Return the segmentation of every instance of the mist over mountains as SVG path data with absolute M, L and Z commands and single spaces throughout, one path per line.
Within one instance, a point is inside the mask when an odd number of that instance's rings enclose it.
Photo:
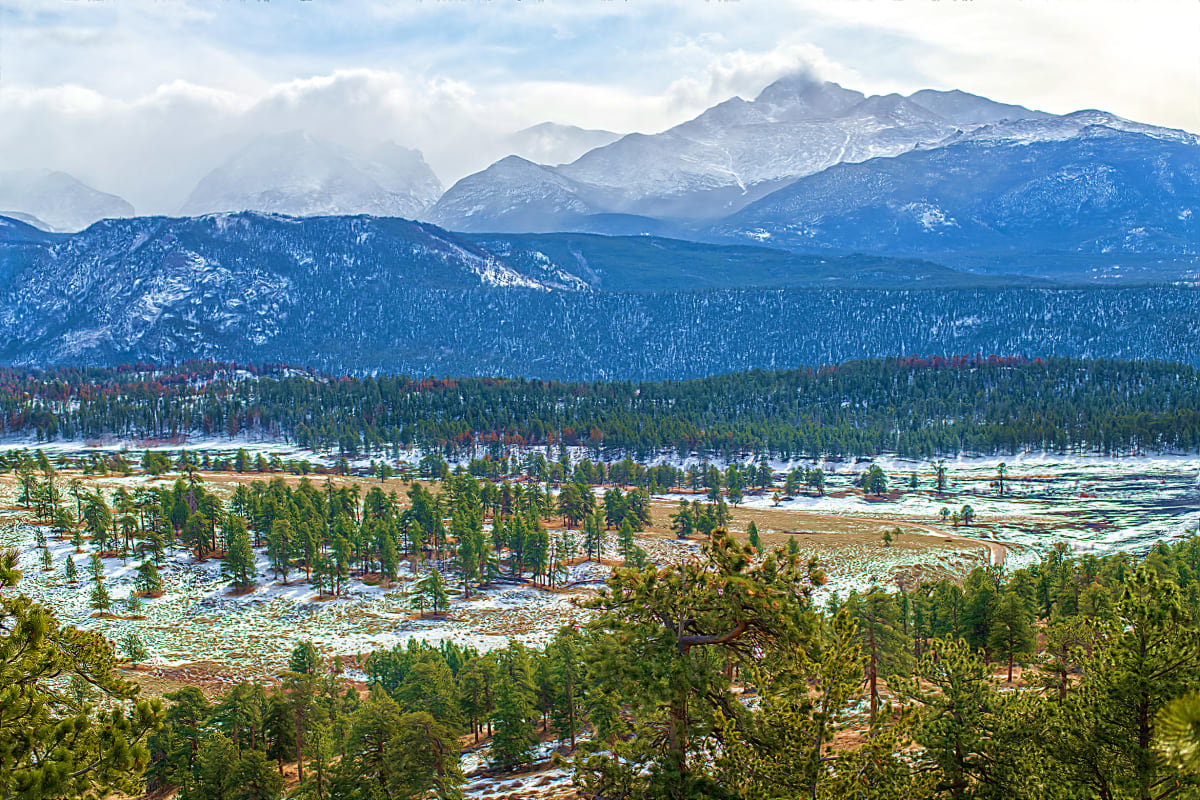
M 511 153 L 444 190 L 420 153 L 386 141 L 347 148 L 297 131 L 252 140 L 209 171 L 180 204 L 183 215 L 247 210 L 296 216 L 367 215 L 429 220 L 448 230 L 483 233 L 579 232 L 658 235 L 704 242 L 768 245 L 796 251 L 936 256 L 959 268 L 1017 253 L 1112 254 L 1194 256 L 1200 247 L 1197 136 L 1134 122 L 1097 110 L 1055 115 L 958 91 L 932 91 L 874 96 L 800 75 L 777 80 L 749 101 L 735 96 L 662 133 L 625 135 L 553 123 L 538 124 L 479 147 Z M 7 172 L 0 187 L 0 211 L 49 230 L 77 230 L 100 218 L 133 215 L 130 205 L 61 173 Z

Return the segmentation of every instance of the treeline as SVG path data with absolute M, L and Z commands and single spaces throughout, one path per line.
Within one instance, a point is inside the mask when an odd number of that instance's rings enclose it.
M 453 457 L 477 454 L 497 459 L 519 446 L 585 446 L 597 460 L 627 455 L 643 460 L 661 451 L 727 458 L 756 454 L 789 457 L 872 455 L 885 452 L 917 457 L 965 452 L 992 453 L 1032 449 L 1125 453 L 1156 449 L 1200 449 L 1200 375 L 1189 365 L 1156 362 L 958 357 L 859 361 L 832 367 L 773 372 L 757 371 L 679 382 L 644 383 L 614 382 L 580 383 L 509 379 L 416 380 L 404 377 L 326 378 L 284 370 L 257 376 L 200 364 L 193 380 L 174 369 L 165 373 L 67 369 L 38 372 L 5 371 L 0 377 L 3 432 L 32 435 L 42 440 L 117 437 L 168 440 L 190 434 L 232 437 L 244 432 L 275 437 L 318 450 L 395 459 L 403 448 L 415 447 Z

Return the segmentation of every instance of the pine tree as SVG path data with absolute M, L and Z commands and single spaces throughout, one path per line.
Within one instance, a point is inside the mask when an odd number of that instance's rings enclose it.
M 226 525 L 227 548 L 222 567 L 222 571 L 234 584 L 239 590 L 252 585 L 255 574 L 255 559 L 246 526 L 242 518 L 232 514 L 228 518 Z
M 354 714 L 346 745 L 346 753 L 342 761 L 346 778 L 352 787 L 364 782 L 370 783 L 372 791 L 367 797 L 387 797 L 396 767 L 395 761 L 387 752 L 387 746 L 395 737 L 399 729 L 401 711 L 398 704 L 377 684 L 371 690 L 365 702 Z
M 448 608 L 449 600 L 444 581 L 438 570 L 434 568 L 425 576 L 416 582 L 415 587 L 416 598 L 415 602 L 419 603 L 422 610 L 427 602 L 435 614 Z
M 606 529 L 605 522 L 598 510 L 589 515 L 586 520 L 584 530 L 584 544 L 586 555 L 590 561 L 594 556 L 598 563 L 602 558 L 606 535 Z
M 465 780 L 459 762 L 460 746 L 452 730 L 428 712 L 414 712 L 403 715 L 399 720 L 396 733 L 386 746 L 386 754 L 395 768 L 389 784 L 390 795 L 399 798 L 449 798 L 461 796 L 458 790 Z
M 995 607 L 991 622 L 991 627 L 988 644 L 993 654 L 1007 662 L 1008 671 L 1007 682 L 1012 682 L 1014 661 L 1020 656 L 1030 654 L 1036 643 L 1035 632 L 1030 620 L 1030 614 L 1022 598 L 1011 590 L 1004 593 Z
M 550 717 L 560 741 L 567 740 L 573 750 L 581 716 L 583 668 L 581 645 L 578 633 L 571 628 L 564 628 L 557 638 L 546 647 L 546 659 L 549 669 L 551 704 Z
M 992 685 L 987 664 L 960 640 L 934 640 L 918 663 L 912 680 L 899 682 L 899 688 L 907 703 L 921 707 L 923 713 L 913 739 L 925 750 L 925 758 L 940 771 L 941 782 L 951 799 L 978 797 L 975 789 L 985 779 L 996 760 L 998 745 L 995 735 L 1000 700 Z M 981 795 L 988 797 L 1020 796 L 997 791 L 1000 787 L 991 786 L 992 793 Z
M 315 675 L 321 670 L 324 662 L 314 644 L 310 641 L 302 641 L 295 645 L 289 659 L 289 670 L 294 673 L 306 675 Z
M 144 595 L 151 596 L 159 594 L 163 591 L 163 583 L 158 569 L 152 561 L 145 561 L 138 568 L 137 577 L 135 581 L 136 590 Z
M 290 564 L 291 550 L 293 534 L 292 528 L 288 520 L 281 517 L 272 522 L 268 536 L 267 543 L 268 556 L 277 575 L 282 575 L 283 583 L 286 584 Z
M 265 753 L 255 749 L 242 749 L 232 772 L 231 783 L 236 789 L 235 800 L 278 800 L 284 795 L 284 782 L 282 776 L 271 766 Z
M 1082 681 L 1057 708 L 1051 724 L 1047 726 L 1046 748 L 1059 766 L 1059 774 L 1079 787 L 1081 796 L 1154 798 L 1179 776 L 1154 753 L 1161 713 L 1173 700 L 1197 688 L 1198 678 L 1195 665 L 1200 662 L 1200 631 L 1187 615 L 1177 584 L 1159 578 L 1145 563 L 1126 579 L 1113 619 L 1105 624 L 1100 641 L 1082 663 Z
M 1173 701 L 1163 708 L 1156 720 L 1158 735 L 1156 743 L 1156 750 L 1165 761 L 1182 772 L 1200 775 L 1200 693 L 1193 693 Z
M 133 794 L 139 792 L 140 778 L 149 756 L 144 740 L 163 720 L 159 701 L 137 700 L 138 686 L 115 677 L 115 656 L 111 645 L 101 634 L 62 628 L 48 611 L 22 595 L 0 594 L 0 749 L 4 760 L 0 773 L 0 797 L 27 797 L 38 798 L 104 796 L 112 793 Z M 15 552 L 0 556 L 0 586 L 12 588 L 18 579 Z M 62 690 L 68 681 L 87 688 L 98 702 L 74 701 Z
M 502 670 L 496 689 L 495 709 L 492 715 L 493 731 L 491 752 L 492 764 L 496 769 L 511 770 L 531 763 L 534 749 L 537 741 L 532 722 L 536 715 L 530 692 L 526 684 L 527 676 L 523 675 L 519 678 L 511 676 Z
M 881 671 L 886 680 L 893 676 L 907 674 L 911 650 L 909 640 L 902 628 L 900 610 L 893 595 L 879 590 L 873 590 L 863 595 L 851 594 L 844 607 L 857 624 L 857 637 L 864 656 L 864 675 L 870 703 L 870 718 L 873 724 L 877 718 L 879 707 L 879 695 L 878 681 Z
M 134 633 L 128 633 L 122 640 L 121 645 L 121 649 L 124 656 L 134 666 L 148 658 L 148 653 L 140 638 Z
M 632 527 L 626 519 L 622 523 L 617 535 L 619 551 L 625 560 L 629 561 L 636 546 L 634 539 L 634 533 Z
M 720 726 L 722 742 L 732 733 L 721 721 L 741 714 L 732 690 L 731 671 L 756 668 L 757 660 L 797 649 L 814 633 L 819 621 L 803 612 L 805 588 L 816 582 L 795 557 L 772 554 L 756 563 L 749 549 L 718 531 L 704 549 L 704 558 L 642 571 L 618 570 L 592 606 L 599 613 L 589 626 L 595 636 L 589 646 L 590 691 L 611 691 L 630 708 L 632 737 L 615 742 L 583 743 L 574 762 L 582 787 L 589 793 L 604 796 L 712 797 L 725 795 L 706 767 L 708 754 L 725 746 L 716 744 Z
M 90 607 L 102 612 L 106 612 L 111 608 L 112 600 L 103 580 L 96 582 L 90 597 Z
M 758 529 L 754 521 L 751 521 L 748 526 L 747 531 L 749 544 L 754 550 L 757 553 L 761 551 L 761 543 Z
M 105 574 L 103 562 L 98 552 L 92 552 L 89 558 L 89 569 L 92 580 L 96 582 L 102 582 Z

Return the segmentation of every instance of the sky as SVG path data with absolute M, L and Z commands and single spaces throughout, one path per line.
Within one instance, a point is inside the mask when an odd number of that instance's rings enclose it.
M 1098 107 L 1141 122 L 1200 131 L 1200 1 L 1183 0 L 0 0 L 0 168 L 64 169 L 97 189 L 122 195 L 141 213 L 175 213 L 200 177 L 257 136 L 299 130 L 343 144 L 389 141 L 420 149 L 446 186 L 502 156 L 501 136 L 547 120 L 620 132 L 658 132 L 736 94 L 749 99 L 782 75 L 803 71 L 869 94 L 955 88 L 1055 113 Z

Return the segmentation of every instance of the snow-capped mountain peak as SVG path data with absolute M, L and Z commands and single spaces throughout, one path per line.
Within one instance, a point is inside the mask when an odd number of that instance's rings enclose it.
M 632 224 L 646 231 L 666 223 L 682 230 L 732 214 L 790 184 L 841 164 L 856 164 L 969 142 L 1000 147 L 1129 133 L 1188 144 L 1198 142 L 1194 135 L 1125 120 L 1105 112 L 1088 110 L 1057 116 L 959 91 L 920 90 L 906 97 L 896 94 L 871 96 L 805 75 L 793 75 L 770 84 L 751 101 L 735 96 L 676 126 L 655 135 L 630 134 L 558 167 L 488 169 L 467 177 L 450 189 L 434 209 L 431 216 L 444 226 L 465 231 L 574 230 L 627 232 Z
M 620 134 L 605 130 L 588 129 L 551 122 L 545 122 L 512 133 L 503 140 L 502 145 L 509 153 L 535 163 L 552 165 L 569 163 L 590 150 L 610 143 L 620 138 Z
M 386 141 L 358 151 L 342 148 L 301 131 L 258 137 L 204 177 L 185 202 L 181 213 L 192 215 L 225 211 L 254 210 L 300 216 L 343 214 L 364 214 L 413 218 L 423 213 L 440 195 L 442 186 L 419 152 Z
M 133 216 L 134 208 L 122 198 L 95 189 L 64 172 L 45 169 L 20 169 L 0 172 L 0 213 L 10 212 L 10 216 L 25 216 L 54 231 L 78 231 L 103 218 Z
M 805 74 L 782 77 L 763 89 L 754 101 L 754 105 L 761 109 L 770 120 L 779 122 L 825 119 L 834 118 L 867 98 L 862 92 L 846 89 L 833 82 L 821 82 Z

